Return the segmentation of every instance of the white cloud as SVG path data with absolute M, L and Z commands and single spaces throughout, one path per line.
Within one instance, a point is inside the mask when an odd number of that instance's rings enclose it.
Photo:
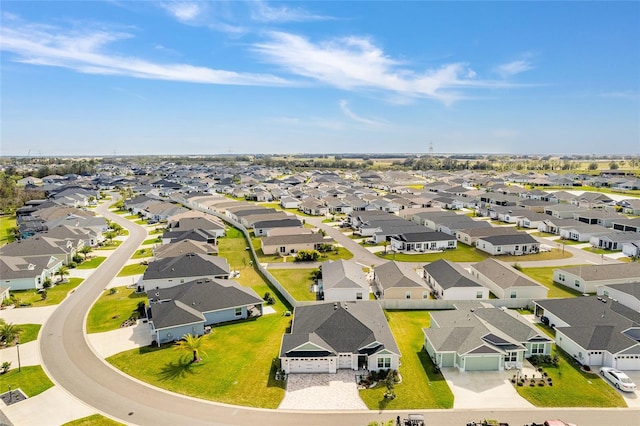
M 0 50 L 15 53 L 18 57 L 15 61 L 37 65 L 56 66 L 70 69 L 83 73 L 129 76 L 138 78 L 212 84 L 245 85 L 264 85 L 269 86 L 290 84 L 284 79 L 273 75 L 245 73 L 210 68 L 180 63 L 154 63 L 141 58 L 103 53 L 110 43 L 133 37 L 130 34 L 100 30 L 88 30 L 84 31 L 66 30 L 49 26 L 35 25 L 26 25 L 14 27 L 3 25 L 0 34 Z
M 348 102 L 345 100 L 340 100 L 339 103 L 340 108 L 345 115 L 353 120 L 364 124 L 376 126 L 383 124 L 377 121 L 361 117 L 354 113 L 348 106 Z
M 293 8 L 285 6 L 269 6 L 265 1 L 253 1 L 249 3 L 251 8 L 251 18 L 260 22 L 272 22 L 276 23 L 295 22 L 301 22 L 327 20 L 332 19 L 331 17 L 311 13 L 301 8 Z
M 508 63 L 502 64 L 496 67 L 495 70 L 501 77 L 506 78 L 531 70 L 533 66 L 529 60 L 525 59 L 520 59 Z
M 200 15 L 202 11 L 202 7 L 203 3 L 183 1 L 171 1 L 173 2 L 160 3 L 161 7 L 171 14 L 174 18 L 181 22 L 186 23 L 194 20 Z
M 385 91 L 408 97 L 438 99 L 447 105 L 465 96 L 459 91 L 464 88 L 486 88 L 509 87 L 514 85 L 503 82 L 476 79 L 476 73 L 463 63 L 455 63 L 445 64 L 436 69 L 429 69 L 422 72 L 415 72 L 401 62 L 390 57 L 368 39 L 360 37 L 346 37 L 318 43 L 314 43 L 301 36 L 283 32 L 271 32 L 267 41 L 255 44 L 254 49 L 268 61 L 279 65 L 288 72 L 315 80 L 341 89 L 350 90 L 360 89 Z

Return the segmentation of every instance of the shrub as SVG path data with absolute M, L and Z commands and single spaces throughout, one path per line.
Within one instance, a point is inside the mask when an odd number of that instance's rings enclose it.
M 295 257 L 295 261 L 317 261 L 320 256 L 319 252 L 315 250 L 300 250 Z
M 538 384 L 538 386 L 543 387 L 544 385 L 544 381 L 539 381 Z
M 4 361 L 1 366 L 2 374 L 4 374 L 8 372 L 10 368 L 11 364 L 11 362 L 9 361 Z
M 109 291 L 109 295 L 112 295 L 116 293 L 117 292 L 116 288 L 114 288 L 112 287 Z

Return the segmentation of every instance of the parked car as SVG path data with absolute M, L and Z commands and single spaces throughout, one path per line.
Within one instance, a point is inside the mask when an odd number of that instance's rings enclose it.
M 625 373 L 616 369 L 609 367 L 602 367 L 600 370 L 600 374 L 614 384 L 617 389 L 627 392 L 634 392 L 637 386 L 633 382 Z

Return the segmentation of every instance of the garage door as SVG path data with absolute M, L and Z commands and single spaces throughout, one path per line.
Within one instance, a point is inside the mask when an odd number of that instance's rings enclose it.
M 469 357 L 469 356 L 465 358 L 465 371 L 498 371 L 500 356 L 473 357 Z
M 329 372 L 329 359 L 318 358 L 316 359 L 289 359 L 289 369 L 290 373 L 314 373 L 321 372 L 325 373 Z
M 620 370 L 640 370 L 640 358 L 636 355 L 625 355 L 617 357 L 616 368 Z

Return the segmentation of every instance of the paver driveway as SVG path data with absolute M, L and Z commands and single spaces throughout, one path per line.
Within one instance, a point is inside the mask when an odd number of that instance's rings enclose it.
M 339 410 L 368 409 L 360 397 L 355 379 L 355 372 L 350 370 L 340 370 L 335 374 L 292 374 L 288 376 L 286 393 L 278 409 L 321 410 Z

